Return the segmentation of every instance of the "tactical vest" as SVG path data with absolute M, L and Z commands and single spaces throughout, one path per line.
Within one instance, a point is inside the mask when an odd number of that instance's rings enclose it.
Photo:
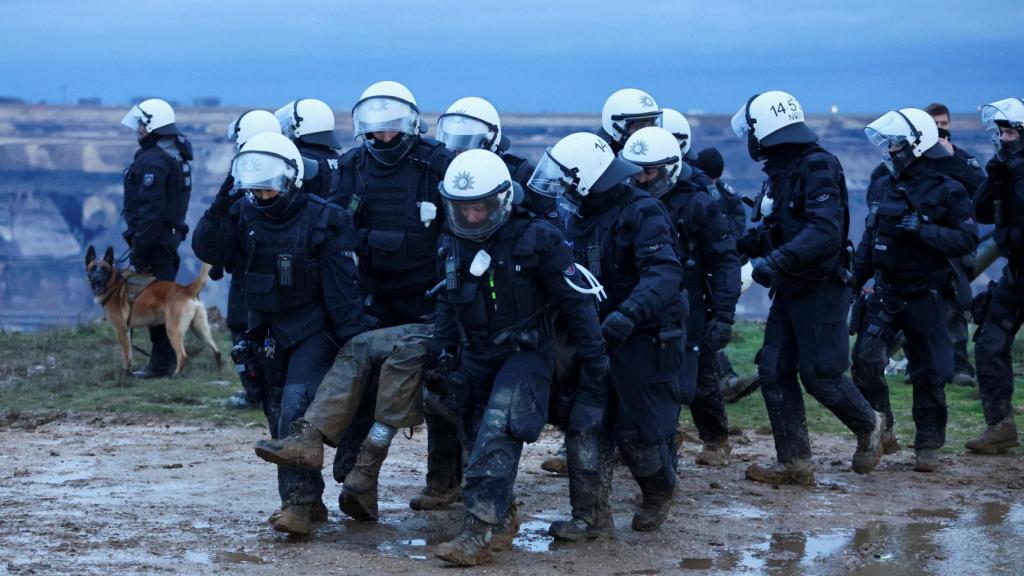
M 176 139 L 169 139 L 161 138 L 157 144 L 158 148 L 169 156 L 172 162 L 170 163 L 176 172 L 178 189 L 173 191 L 168 188 L 164 201 L 164 221 L 173 225 L 183 225 L 186 219 L 192 186 L 191 164 L 178 147 L 188 145 L 180 142 Z
M 527 217 L 513 217 L 490 239 L 482 244 L 468 241 L 448 234 L 442 236 L 438 252 L 440 269 L 447 282 L 446 297 L 455 310 L 456 318 L 471 340 L 487 339 L 506 329 L 524 330 L 544 326 L 546 322 L 545 310 L 547 305 L 546 289 L 540 278 L 552 263 L 540 260 L 536 230 L 531 227 L 531 219 Z M 479 250 L 484 250 L 491 256 L 491 265 L 482 276 L 474 276 L 468 271 Z
M 705 264 L 702 260 L 697 244 L 697 223 L 692 221 L 695 210 L 695 195 L 698 190 L 693 182 L 689 181 L 678 184 L 673 190 L 666 193 L 661 199 L 667 210 L 675 228 L 678 237 L 677 250 L 680 262 L 683 268 L 683 286 L 691 291 L 691 296 L 702 294 L 706 283 Z
M 880 188 L 877 197 L 871 204 L 866 222 L 866 234 L 870 234 L 873 266 L 886 282 L 896 288 L 914 289 L 935 288 L 948 282 L 951 272 L 949 258 L 918 240 L 903 235 L 897 227 L 905 215 L 917 211 L 924 221 L 944 225 L 948 225 L 946 198 L 943 198 L 943 183 L 952 179 L 937 172 L 932 172 L 924 175 L 915 182 L 903 183 L 890 176 L 884 177 L 876 182 Z
M 325 227 L 328 216 L 327 204 L 316 196 L 305 195 L 306 204 L 296 214 L 285 220 L 277 222 L 260 217 L 253 208 L 243 211 L 241 223 L 246 245 L 246 260 L 244 284 L 246 303 L 250 310 L 266 314 L 277 314 L 311 303 L 322 303 L 322 284 L 318 248 L 312 245 L 314 229 Z
M 385 166 L 379 163 L 362 147 L 345 155 L 342 160 L 343 191 L 346 196 L 342 200 L 352 212 L 356 228 L 365 234 L 366 242 L 360 254 L 360 271 L 373 293 L 380 275 L 392 276 L 386 288 L 392 291 L 421 291 L 432 283 L 434 261 L 438 239 L 444 222 L 444 214 L 438 187 L 450 158 L 441 143 L 421 138 L 405 158 L 395 166 Z M 420 217 L 421 202 L 432 202 L 437 208 L 437 215 L 429 227 L 423 224 Z

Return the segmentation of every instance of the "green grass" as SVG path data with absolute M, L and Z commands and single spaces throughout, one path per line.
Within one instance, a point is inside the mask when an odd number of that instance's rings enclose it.
M 121 369 L 120 352 L 113 329 L 105 321 L 71 328 L 51 329 L 29 334 L 0 332 L 0 412 L 67 411 L 158 417 L 184 421 L 200 421 L 224 424 L 263 423 L 263 414 L 255 410 L 235 410 L 224 407 L 224 400 L 240 388 L 229 358 L 230 338 L 226 332 L 216 332 L 214 336 L 225 360 L 224 368 L 218 373 L 212 354 L 190 333 L 187 342 L 190 358 L 181 377 L 170 379 L 140 380 L 126 376 Z M 146 329 L 135 329 L 133 342 L 141 349 L 149 350 L 148 335 Z M 136 351 L 133 360 L 136 368 L 141 367 L 148 358 Z
M 119 353 L 113 330 L 105 321 L 78 327 L 54 329 L 28 334 L 0 332 L 0 412 L 73 411 L 106 414 L 117 414 L 222 424 L 264 424 L 262 413 L 256 410 L 235 410 L 224 407 L 224 400 L 240 388 L 229 359 L 230 342 L 227 332 L 216 332 L 215 337 L 225 359 L 225 368 L 218 374 L 212 355 L 190 334 L 187 346 L 191 355 L 183 376 L 171 379 L 139 380 L 125 376 L 121 370 Z M 947 397 L 950 409 L 947 449 L 956 450 L 985 426 L 976 389 L 948 386 Z M 755 322 L 738 322 L 728 352 L 735 368 L 742 376 L 755 373 L 754 357 L 761 345 L 763 325 Z M 898 434 L 905 445 L 912 441 L 914 427 L 911 415 L 912 387 L 903 383 L 904 376 L 889 377 Z M 755 393 L 728 408 L 731 423 L 747 430 L 766 426 L 768 421 L 761 394 Z M 812 432 L 847 434 L 845 427 L 813 398 L 805 395 L 808 423 Z M 1018 376 L 1024 357 L 1024 340 L 1018 339 L 1014 353 Z M 145 330 L 135 330 L 135 344 L 148 350 L 148 336 Z M 1024 395 L 1019 377 L 1014 405 L 1024 405 Z M 136 352 L 135 364 L 140 367 L 147 358 Z
M 946 391 L 949 414 L 945 451 L 961 451 L 965 441 L 977 435 L 985 426 L 982 410 L 977 389 L 948 385 Z M 742 321 L 737 323 L 728 353 L 735 370 L 742 376 L 756 374 L 756 369 L 753 360 L 762 343 L 764 325 L 754 322 Z M 911 413 L 913 387 L 904 383 L 905 375 L 887 376 L 897 435 L 904 446 L 912 446 L 914 434 L 914 425 Z M 758 391 L 738 402 L 727 406 L 730 422 L 746 430 L 767 426 L 769 423 L 763 400 Z M 811 431 L 819 433 L 850 434 L 845 426 L 830 412 L 805 392 L 804 397 L 808 426 Z M 1013 406 L 1024 406 L 1024 333 L 1018 337 L 1013 351 L 1016 387 Z M 973 342 L 968 347 L 973 364 Z

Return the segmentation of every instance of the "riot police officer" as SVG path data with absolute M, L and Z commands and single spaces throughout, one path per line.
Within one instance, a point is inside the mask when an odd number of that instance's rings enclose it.
M 677 254 L 675 231 L 662 205 L 647 192 L 624 183 L 642 169 L 614 155 L 609 145 L 595 134 L 577 133 L 563 138 L 545 153 L 529 183 L 535 191 L 559 198 L 567 216 L 567 237 L 587 272 L 603 285 L 599 313 L 611 361 L 610 377 L 600 387 L 584 376 L 570 408 L 566 437 L 572 519 L 553 523 L 548 532 L 559 539 L 572 540 L 610 536 L 614 529 L 609 501 L 611 489 L 613 438 L 644 496 L 631 521 L 634 531 L 656 530 L 668 515 L 675 484 L 674 435 L 683 397 L 679 387 L 683 356 L 685 303 L 680 293 L 682 271 Z
M 725 465 L 730 451 L 728 439 L 728 421 L 717 373 L 717 355 L 729 341 L 740 289 L 739 260 L 734 239 L 716 201 L 706 191 L 715 186 L 704 173 L 684 162 L 676 139 L 665 128 L 649 127 L 638 130 L 626 142 L 620 157 L 641 167 L 644 171 L 632 178 L 633 185 L 646 191 L 663 203 L 677 231 L 679 257 L 683 265 L 683 288 L 688 295 L 690 312 L 687 323 L 687 352 L 683 387 L 689 396 L 696 390 L 690 402 L 690 411 L 704 445 L 696 463 L 706 465 Z
M 608 97 L 602 108 L 601 119 L 601 128 L 598 132 L 599 136 L 611 146 L 613 154 L 619 154 L 627 138 L 641 128 L 658 125 L 661 121 L 662 112 L 655 100 L 650 94 L 641 90 L 632 88 L 625 88 L 617 91 Z
M 338 187 L 340 172 L 340 150 L 342 146 L 334 132 L 335 118 L 332 109 L 323 101 L 316 99 L 298 99 L 288 103 L 275 112 L 281 127 L 281 132 L 292 139 L 302 155 L 315 161 L 318 166 L 317 172 L 305 181 L 306 194 L 314 194 L 328 200 L 339 192 Z
M 966 449 L 983 453 L 1000 453 L 1019 444 L 1012 408 L 1014 382 L 1011 353 L 1015 336 L 1024 320 L 1024 99 L 1008 98 L 983 106 L 981 118 L 984 127 L 995 132 L 993 139 L 997 154 L 985 165 L 988 177 L 975 199 L 978 222 L 995 224 L 995 237 L 1000 253 L 1007 261 L 998 284 L 979 297 L 978 313 L 974 319 L 980 326 L 975 335 L 975 356 L 982 402 L 987 428 L 980 436 L 967 442 Z
M 610 364 L 604 350 L 593 299 L 575 287 L 577 272 L 573 257 L 557 227 L 513 210 L 514 184 L 504 162 L 490 151 L 475 149 L 460 154 L 448 168 L 441 188 L 450 230 L 441 237 L 439 260 L 447 284 L 439 299 L 430 355 L 432 366 L 440 366 L 442 358 L 455 356 L 459 367 L 440 383 L 445 393 L 465 398 L 462 431 L 469 451 L 463 491 L 466 510 L 463 532 L 434 550 L 442 560 L 463 565 L 475 565 L 489 561 L 494 529 L 509 513 L 522 444 L 535 442 L 546 422 L 554 363 L 547 312 L 554 304 L 571 322 L 570 336 L 588 375 L 601 380 Z
M 191 144 L 177 128 L 173 108 L 162 99 L 148 99 L 132 107 L 120 123 L 137 132 L 139 147 L 131 164 L 124 172 L 124 202 L 123 213 L 127 226 L 124 236 L 131 250 L 130 262 L 137 272 L 152 274 L 157 280 L 174 281 L 180 264 L 177 248 L 187 235 L 188 227 L 185 223 L 192 186 L 190 162 L 193 158 Z M 142 378 L 166 377 L 173 374 L 176 366 L 176 357 L 167 335 L 165 325 L 149 326 L 152 345 L 149 362 L 143 369 L 133 372 L 134 376 Z
M 904 332 L 914 399 L 913 415 L 917 430 L 915 470 L 929 472 L 938 468 L 936 452 L 944 443 L 947 414 L 944 387 L 953 374 L 953 349 L 946 326 L 947 305 L 940 291 L 951 282 L 956 270 L 950 259 L 973 252 L 978 241 L 972 203 L 963 185 L 939 171 L 936 160 L 950 155 L 938 141 L 937 125 L 924 110 L 907 108 L 887 113 L 867 126 L 865 133 L 875 146 L 885 146 L 884 159 L 889 174 L 875 179 L 867 192 L 869 212 L 855 258 L 854 277 L 858 291 L 872 276 L 875 280 L 874 292 L 867 298 L 862 317 L 854 319 L 858 337 L 853 349 L 853 379 L 875 410 L 885 413 L 886 437 L 890 437 L 893 419 L 883 371 L 888 361 L 888 346 L 899 329 Z
M 845 178 L 839 160 L 816 144 L 818 138 L 805 123 L 803 109 L 793 96 L 780 90 L 753 95 L 731 119 L 735 134 L 746 139 L 751 159 L 763 162 L 768 179 L 757 204 L 765 223 L 743 239 L 749 257 L 762 257 L 752 272 L 755 281 L 771 289 L 773 298 L 758 359 L 758 377 L 772 427 L 778 462 L 773 466 L 751 465 L 746 472 L 747 479 L 776 484 L 814 484 L 814 476 L 803 401 L 797 375 L 807 390 L 857 435 L 857 449 L 853 458 L 853 469 L 862 474 L 874 469 L 881 456 L 882 415 L 876 413 L 844 373 L 850 358 L 845 313 L 850 300 L 846 249 L 849 217 Z
M 273 438 L 285 436 L 294 421 L 302 416 L 327 371 L 331 368 L 340 345 L 366 328 L 353 257 L 352 227 L 346 212 L 315 195 L 301 193 L 303 175 L 316 164 L 303 158 L 289 138 L 269 131 L 250 138 L 232 162 L 235 194 L 217 198 L 202 218 L 193 239 L 193 249 L 202 261 L 224 266 L 244 261 L 244 290 L 249 316 L 247 339 L 251 344 L 260 375 L 263 406 Z M 278 486 L 282 507 L 268 520 L 275 530 L 295 534 L 309 534 L 311 522 L 327 520 L 321 497 L 324 486 L 320 472 L 279 465 Z M 247 201 L 236 201 L 244 193 Z
M 232 262 L 227 267 L 217 266 L 211 270 L 211 278 L 218 281 L 226 272 L 231 275 L 227 308 L 226 324 L 231 333 L 233 346 L 243 339 L 248 323 L 248 312 L 245 304 L 242 283 L 244 272 L 244 262 Z M 244 112 L 229 125 L 226 136 L 235 143 L 236 153 L 253 136 L 265 132 L 280 133 L 281 128 L 277 119 L 272 113 L 264 110 L 249 110 Z M 235 408 L 259 408 L 259 399 L 252 393 L 243 390 L 228 399 L 227 406 Z M 222 199 L 232 194 L 234 187 L 234 179 L 229 171 L 218 192 L 217 197 Z
M 535 167 L 526 159 L 508 152 L 511 142 L 503 130 L 498 112 L 489 101 L 478 97 L 466 97 L 455 101 L 438 119 L 436 131 L 437 139 L 456 154 L 472 149 L 486 149 L 498 154 L 506 164 L 513 180 L 523 188 L 524 196 L 519 206 L 529 211 L 538 217 L 557 222 L 559 218 L 556 205 L 553 199 L 534 193 L 527 188 L 527 182 Z

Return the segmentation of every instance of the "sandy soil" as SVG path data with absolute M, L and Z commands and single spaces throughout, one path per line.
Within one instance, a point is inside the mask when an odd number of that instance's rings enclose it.
M 397 439 L 382 474 L 382 522 L 371 525 L 346 519 L 337 509 L 338 488 L 329 477 L 325 499 L 332 518 L 307 539 L 290 538 L 270 531 L 264 520 L 277 506 L 273 469 L 254 456 L 250 445 L 265 434 L 261 428 L 222 428 L 96 418 L 50 418 L 0 420 L 0 574 L 395 574 L 454 573 L 431 555 L 432 546 L 458 532 L 462 507 L 445 512 L 416 513 L 406 503 L 422 484 L 426 433 Z M 642 535 L 631 531 L 628 523 L 639 493 L 624 467 L 617 470 L 613 505 L 618 529 L 615 541 L 575 545 L 554 544 L 545 534 L 549 523 L 568 514 L 567 479 L 541 472 L 538 464 L 558 447 L 559 437 L 551 432 L 525 450 L 517 490 L 524 522 L 513 552 L 498 554 L 487 574 L 732 574 L 1024 574 L 1024 459 L 1017 457 L 944 456 L 945 472 L 931 475 L 912 472 L 909 450 L 886 458 L 877 472 L 860 477 L 847 469 L 853 438 L 817 437 L 814 442 L 819 483 L 815 488 L 773 487 L 744 480 L 746 461 L 768 461 L 774 456 L 770 436 L 751 432 L 733 437 L 735 463 L 721 470 L 693 466 L 696 443 L 685 444 L 673 515 L 659 533 Z

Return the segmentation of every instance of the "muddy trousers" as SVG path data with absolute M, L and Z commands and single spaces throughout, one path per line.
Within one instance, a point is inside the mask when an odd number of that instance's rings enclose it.
M 273 391 L 265 401 L 264 408 L 272 438 L 277 439 L 288 435 L 293 422 L 301 418 L 317 393 L 317 389 L 334 362 L 338 350 L 336 344 L 321 330 L 288 350 L 277 350 L 275 354 L 285 356 L 277 359 L 284 368 L 283 385 L 268 387 Z M 312 503 L 320 499 L 324 489 L 324 483 L 320 470 L 310 471 L 288 466 L 277 466 L 279 495 L 283 506 Z M 265 354 L 260 348 L 256 355 Z
M 692 340 L 688 337 L 688 342 L 701 342 L 696 358 L 697 364 L 696 385 L 694 397 L 689 404 L 689 409 L 700 438 L 705 444 L 726 441 L 728 434 L 728 421 L 723 394 L 720 385 L 719 351 L 709 347 L 702 340 L 704 322 L 701 317 L 699 321 L 700 327 Z M 694 321 L 692 315 L 688 322 Z
M 176 249 L 168 246 L 160 245 L 153 250 L 146 254 L 144 259 L 137 258 L 133 251 L 130 260 L 137 272 L 144 272 L 154 275 L 158 281 L 175 281 L 180 264 L 180 258 Z M 164 324 L 148 327 L 151 344 L 151 351 L 148 365 L 153 371 L 162 372 L 176 370 L 177 358 L 166 332 L 166 328 Z
M 854 347 L 852 372 L 854 381 L 874 409 L 885 414 L 887 427 L 892 428 L 893 418 L 884 370 L 888 362 L 888 348 L 896 333 L 902 330 L 905 338 L 904 347 L 908 356 L 909 378 L 914 388 L 912 413 L 916 427 L 915 450 L 936 449 L 944 445 L 947 414 L 944 386 L 953 376 L 953 347 L 946 326 L 948 303 L 932 289 L 905 295 L 884 287 L 877 287 L 869 298 Z
M 801 383 L 810 395 L 820 402 L 856 434 L 868 433 L 874 429 L 875 416 L 870 405 L 861 393 L 844 374 L 849 362 L 849 350 L 846 311 L 850 296 L 850 289 L 830 280 L 815 281 L 798 293 L 776 293 L 766 322 L 763 347 L 758 355 L 758 377 L 772 428 L 779 463 L 810 459 L 811 455 Z
M 1012 415 L 1012 398 L 1014 386 L 1011 352 L 1016 334 L 1024 321 L 1024 285 L 1021 281 L 1011 282 L 1004 273 L 997 285 L 993 287 L 987 313 L 975 335 L 975 351 L 979 388 L 986 423 L 991 426 Z
M 468 408 L 464 416 L 464 440 L 469 448 L 464 475 L 463 496 L 467 513 L 490 525 L 496 525 L 504 520 L 514 497 L 513 491 L 523 444 L 536 441 L 547 420 L 550 390 L 554 367 L 554 360 L 550 345 L 546 341 L 536 351 L 513 351 L 502 345 L 461 351 L 459 371 L 468 389 Z

